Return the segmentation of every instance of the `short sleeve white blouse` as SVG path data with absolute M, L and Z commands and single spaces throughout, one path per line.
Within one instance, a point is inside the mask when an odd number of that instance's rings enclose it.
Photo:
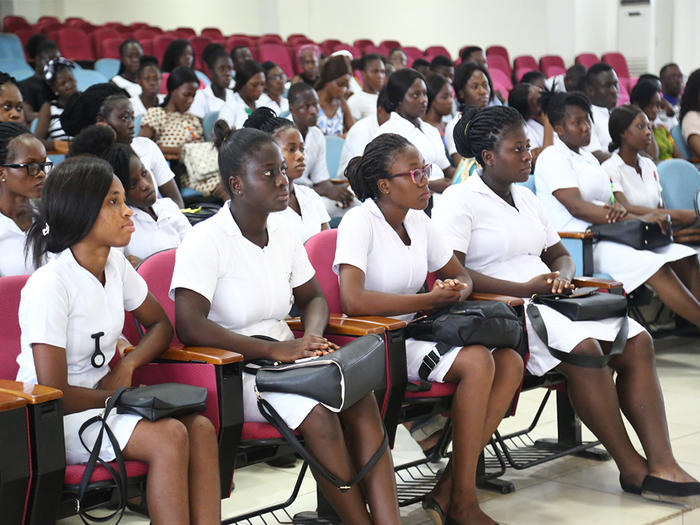
M 32 259 L 32 255 L 30 252 L 25 258 L 25 251 L 26 233 L 22 231 L 12 219 L 0 213 L 0 254 L 0 277 L 6 276 L 23 275 L 31 274 L 35 269 Z
M 386 220 L 374 200 L 368 198 L 363 204 L 349 210 L 343 218 L 339 226 L 333 270 L 337 275 L 341 264 L 348 264 L 356 267 L 365 273 L 365 289 L 387 293 L 408 294 L 415 294 L 421 289 L 429 272 L 437 271 L 446 265 L 452 256 L 452 250 L 447 244 L 433 222 L 423 211 L 409 210 L 403 223 L 411 241 L 410 245 L 406 246 L 399 236 Z M 395 316 L 406 321 L 414 314 Z
M 121 253 L 112 249 L 106 262 L 104 287 L 88 270 L 78 264 L 71 251 L 67 249 L 40 268 L 30 277 L 22 291 L 19 309 L 19 322 L 21 330 L 21 352 L 17 359 L 19 365 L 18 380 L 33 383 L 38 383 L 31 345 L 41 343 L 65 349 L 69 385 L 94 388 L 109 371 L 108 364 L 114 355 L 118 338 L 124 328 L 124 310 L 133 311 L 143 303 L 148 293 L 147 285 Z M 97 368 L 90 363 L 95 349 L 93 334 L 104 333 L 99 339 L 100 350 L 105 354 L 105 365 Z
M 134 207 L 132 219 L 135 225 L 135 230 L 128 245 L 124 249 L 124 255 L 133 255 L 141 259 L 145 258 L 161 250 L 176 248 L 187 233 L 191 228 L 190 223 L 180 210 L 176 203 L 169 198 L 156 199 L 152 207 L 158 220 L 154 220 L 147 212 Z
M 265 335 L 280 340 L 289 340 L 294 337 L 284 320 L 293 305 L 293 289 L 309 281 L 314 275 L 314 270 L 309 261 L 299 236 L 293 225 L 277 220 L 269 220 L 267 226 L 268 244 L 262 249 L 243 236 L 231 213 L 228 201 L 215 216 L 196 225 L 185 237 L 177 251 L 173 276 L 170 288 L 171 298 L 176 288 L 185 288 L 200 294 L 210 302 L 209 319 L 227 329 L 243 335 Z
M 311 188 L 301 185 L 295 185 L 294 190 L 301 212 L 301 216 L 289 206 L 284 210 L 270 215 L 270 220 L 283 220 L 294 226 L 301 238 L 302 242 L 306 242 L 312 236 L 321 231 L 322 224 L 330 222 L 330 218 L 325 205 L 319 194 Z
M 641 171 L 641 175 L 631 166 L 627 165 L 617 152 L 601 165 L 616 186 L 622 191 L 630 204 L 652 208 L 657 208 L 662 204 L 661 194 L 662 188 L 659 182 L 655 163 L 650 159 L 637 154 L 637 158 Z

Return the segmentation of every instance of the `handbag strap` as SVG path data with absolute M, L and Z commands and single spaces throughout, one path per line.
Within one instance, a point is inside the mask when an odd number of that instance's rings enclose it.
M 96 522 L 106 522 L 117 516 L 115 525 L 119 523 L 123 516 L 126 506 L 126 482 L 127 478 L 125 465 L 121 449 L 117 440 L 107 423 L 107 417 L 116 404 L 123 393 L 128 389 L 123 387 L 117 390 L 107 401 L 103 414 L 90 418 L 82 424 L 78 432 L 81 443 L 91 454 L 85 468 L 79 486 L 77 508 L 79 516 L 84 524 L 89 525 L 89 520 Z M 89 514 L 85 508 L 81 505 L 91 478 L 97 463 L 105 468 L 114 482 L 118 493 L 118 507 L 111 513 L 105 516 L 96 516 Z M 112 446 L 118 468 L 118 472 L 108 463 L 99 457 L 105 431 Z M 82 437 L 85 430 L 94 423 L 102 423 L 92 450 L 88 448 Z
M 419 369 L 418 374 L 422 381 L 428 381 L 428 377 L 432 371 L 438 364 L 442 356 L 446 354 L 453 346 L 447 343 L 441 342 L 437 342 L 436 347 L 432 350 L 424 357 Z
M 260 411 L 270 424 L 278 430 L 289 444 L 294 448 L 311 467 L 314 471 L 320 474 L 334 485 L 342 492 L 346 492 L 354 485 L 363 479 L 385 453 L 389 446 L 388 437 L 385 431 L 382 442 L 376 451 L 368 461 L 351 480 L 347 481 L 341 479 L 333 474 L 325 467 L 303 446 L 294 433 L 283 420 L 279 414 L 269 402 L 261 397 L 258 397 L 258 406 Z
M 551 355 L 561 361 L 573 365 L 588 368 L 604 368 L 610 361 L 614 357 L 623 353 L 627 341 L 629 324 L 627 314 L 623 316 L 621 326 L 613 342 L 609 353 L 601 356 L 591 355 L 579 355 L 562 351 L 549 346 L 547 329 L 541 315 L 538 307 L 531 301 L 526 309 L 531 325 L 538 336 L 547 347 Z

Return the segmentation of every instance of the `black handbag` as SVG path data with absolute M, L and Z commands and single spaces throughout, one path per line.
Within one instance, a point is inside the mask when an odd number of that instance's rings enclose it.
M 79 437 L 84 447 L 91 453 L 84 470 L 78 490 L 77 507 L 79 516 L 83 523 L 88 524 L 92 521 L 97 522 L 104 522 L 116 517 L 115 525 L 120 522 L 126 507 L 127 487 L 127 475 L 123 456 L 119 443 L 106 421 L 111 411 L 116 408 L 117 413 L 129 413 L 141 416 L 152 421 L 167 417 L 176 417 L 205 410 L 207 392 L 205 388 L 175 383 L 160 384 L 136 388 L 118 388 L 111 397 L 107 399 L 103 413 L 84 422 L 79 429 Z M 95 468 L 98 463 L 108 471 L 117 489 L 117 508 L 107 516 L 96 516 L 89 514 L 83 504 L 86 490 Z M 110 441 L 114 452 L 117 471 L 99 456 L 105 433 Z M 95 422 L 101 425 L 92 450 L 88 448 L 82 438 L 83 432 Z
M 632 219 L 609 224 L 599 224 L 593 225 L 588 228 L 593 234 L 595 240 L 605 240 L 619 243 L 627 245 L 639 250 L 644 249 L 649 250 L 667 245 L 673 242 L 673 234 L 670 222 L 667 224 L 666 233 L 662 232 L 661 227 L 656 223 L 645 222 L 640 219 Z
M 315 457 L 308 452 L 271 404 L 261 397 L 260 392 L 276 392 L 296 394 L 315 399 L 333 412 L 339 412 L 351 406 L 372 391 L 383 387 L 386 376 L 386 366 L 385 345 L 383 338 L 374 334 L 370 334 L 356 339 L 336 351 L 319 357 L 302 360 L 298 362 L 266 366 L 246 365 L 246 371 L 256 375 L 255 389 L 261 414 L 273 425 L 312 468 L 336 486 L 340 491 L 346 491 L 366 475 L 388 449 L 388 438 L 385 431 L 382 443 L 370 459 L 351 481 L 340 479 L 318 462 Z
M 491 348 L 507 347 L 518 349 L 523 341 L 524 330 L 521 318 L 509 304 L 496 301 L 461 301 L 436 313 L 410 322 L 406 328 L 406 337 L 437 342 L 436 348 L 425 357 L 419 371 L 419 376 L 426 381 L 430 372 L 434 369 L 442 355 L 454 347 L 478 344 Z
M 557 294 L 534 294 L 526 309 L 531 325 L 535 332 L 547 347 L 552 356 L 565 363 L 588 368 L 602 368 L 608 365 L 609 361 L 616 356 L 622 353 L 627 341 L 628 332 L 627 299 L 621 295 L 598 292 L 595 287 L 588 287 L 575 290 L 571 295 Z M 547 330 L 536 303 L 550 307 L 573 321 L 599 320 L 623 317 L 621 327 L 613 342 L 609 353 L 601 356 L 572 354 L 558 350 L 549 346 Z

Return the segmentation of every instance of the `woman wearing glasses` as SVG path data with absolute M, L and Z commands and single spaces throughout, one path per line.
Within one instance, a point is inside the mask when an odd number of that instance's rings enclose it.
M 0 276 L 20 275 L 31 274 L 35 269 L 31 254 L 25 254 L 26 232 L 32 223 L 32 209 L 29 199 L 39 199 L 44 183 L 44 179 L 52 164 L 46 161 L 46 151 L 41 141 L 32 135 L 26 127 L 16 123 L 0 122 L 0 254 Z
M 430 199 L 429 181 L 432 167 L 408 140 L 398 134 L 382 134 L 368 144 L 362 157 L 353 158 L 345 171 L 352 188 L 363 204 L 347 212 L 339 227 L 336 252 L 333 269 L 340 277 L 340 293 L 343 310 L 347 315 L 377 315 L 409 320 L 418 312 L 439 310 L 468 297 L 472 290 L 471 278 L 423 210 Z M 479 509 L 476 493 L 476 468 L 479 454 L 506 412 L 523 374 L 523 358 L 511 348 L 488 349 L 480 345 L 452 348 L 440 358 L 433 342 L 408 339 L 406 343 L 408 378 L 413 381 L 420 379 L 457 384 L 452 407 L 454 440 L 452 457 L 436 487 L 426 498 L 424 505 L 436 524 L 495 523 Z M 437 272 L 439 278 L 428 293 L 419 293 L 429 272 Z

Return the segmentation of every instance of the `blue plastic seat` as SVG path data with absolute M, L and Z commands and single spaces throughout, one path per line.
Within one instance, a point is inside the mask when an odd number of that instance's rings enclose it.
M 94 67 L 95 70 L 103 75 L 105 78 L 110 79 L 116 75 L 119 70 L 120 62 L 118 59 L 110 58 L 101 58 L 95 62 Z
M 517 184 L 525 187 L 531 190 L 533 192 L 531 193 L 536 193 L 534 174 L 530 174 L 528 179 L 526 182 L 518 183 Z
M 108 79 L 101 73 L 95 70 L 83 69 L 76 69 L 72 70 L 77 83 L 78 90 L 83 91 L 95 84 L 108 82 Z
M 140 127 L 141 120 L 143 116 L 143 114 L 136 116 L 134 120 L 134 136 L 138 136 L 139 135 Z
M 11 70 L 7 73 L 14 77 L 17 82 L 19 82 L 33 76 L 34 72 L 32 69 L 22 68 L 21 69 Z
M 18 36 L 12 33 L 0 33 L 0 58 L 16 59 L 24 61 L 24 53 L 21 41 Z
M 659 181 L 662 187 L 662 196 L 665 207 L 672 209 L 694 209 L 694 203 L 696 194 L 700 188 L 700 173 L 694 165 L 686 160 L 682 159 L 668 159 L 658 164 L 657 169 L 659 177 Z
M 206 141 L 211 141 L 213 138 L 213 128 L 215 123 L 218 119 L 219 115 L 219 111 L 213 111 L 206 114 L 203 119 L 202 124 L 203 129 L 204 137 Z
M 6 72 L 24 70 L 29 70 L 33 75 L 33 69 L 28 65 L 24 59 L 8 58 L 0 57 L 0 71 Z
M 339 167 L 341 155 L 344 143 L 344 139 L 336 136 L 326 136 L 326 159 L 328 171 L 331 178 L 335 178 Z
M 210 80 L 207 76 L 207 75 L 200 71 L 196 70 L 195 71 L 197 77 L 207 86 L 211 85 L 210 84 Z
M 671 129 L 671 133 L 673 140 L 678 148 L 679 151 L 682 155 L 686 159 L 694 158 L 682 134 L 682 130 L 680 125 L 676 125 Z

